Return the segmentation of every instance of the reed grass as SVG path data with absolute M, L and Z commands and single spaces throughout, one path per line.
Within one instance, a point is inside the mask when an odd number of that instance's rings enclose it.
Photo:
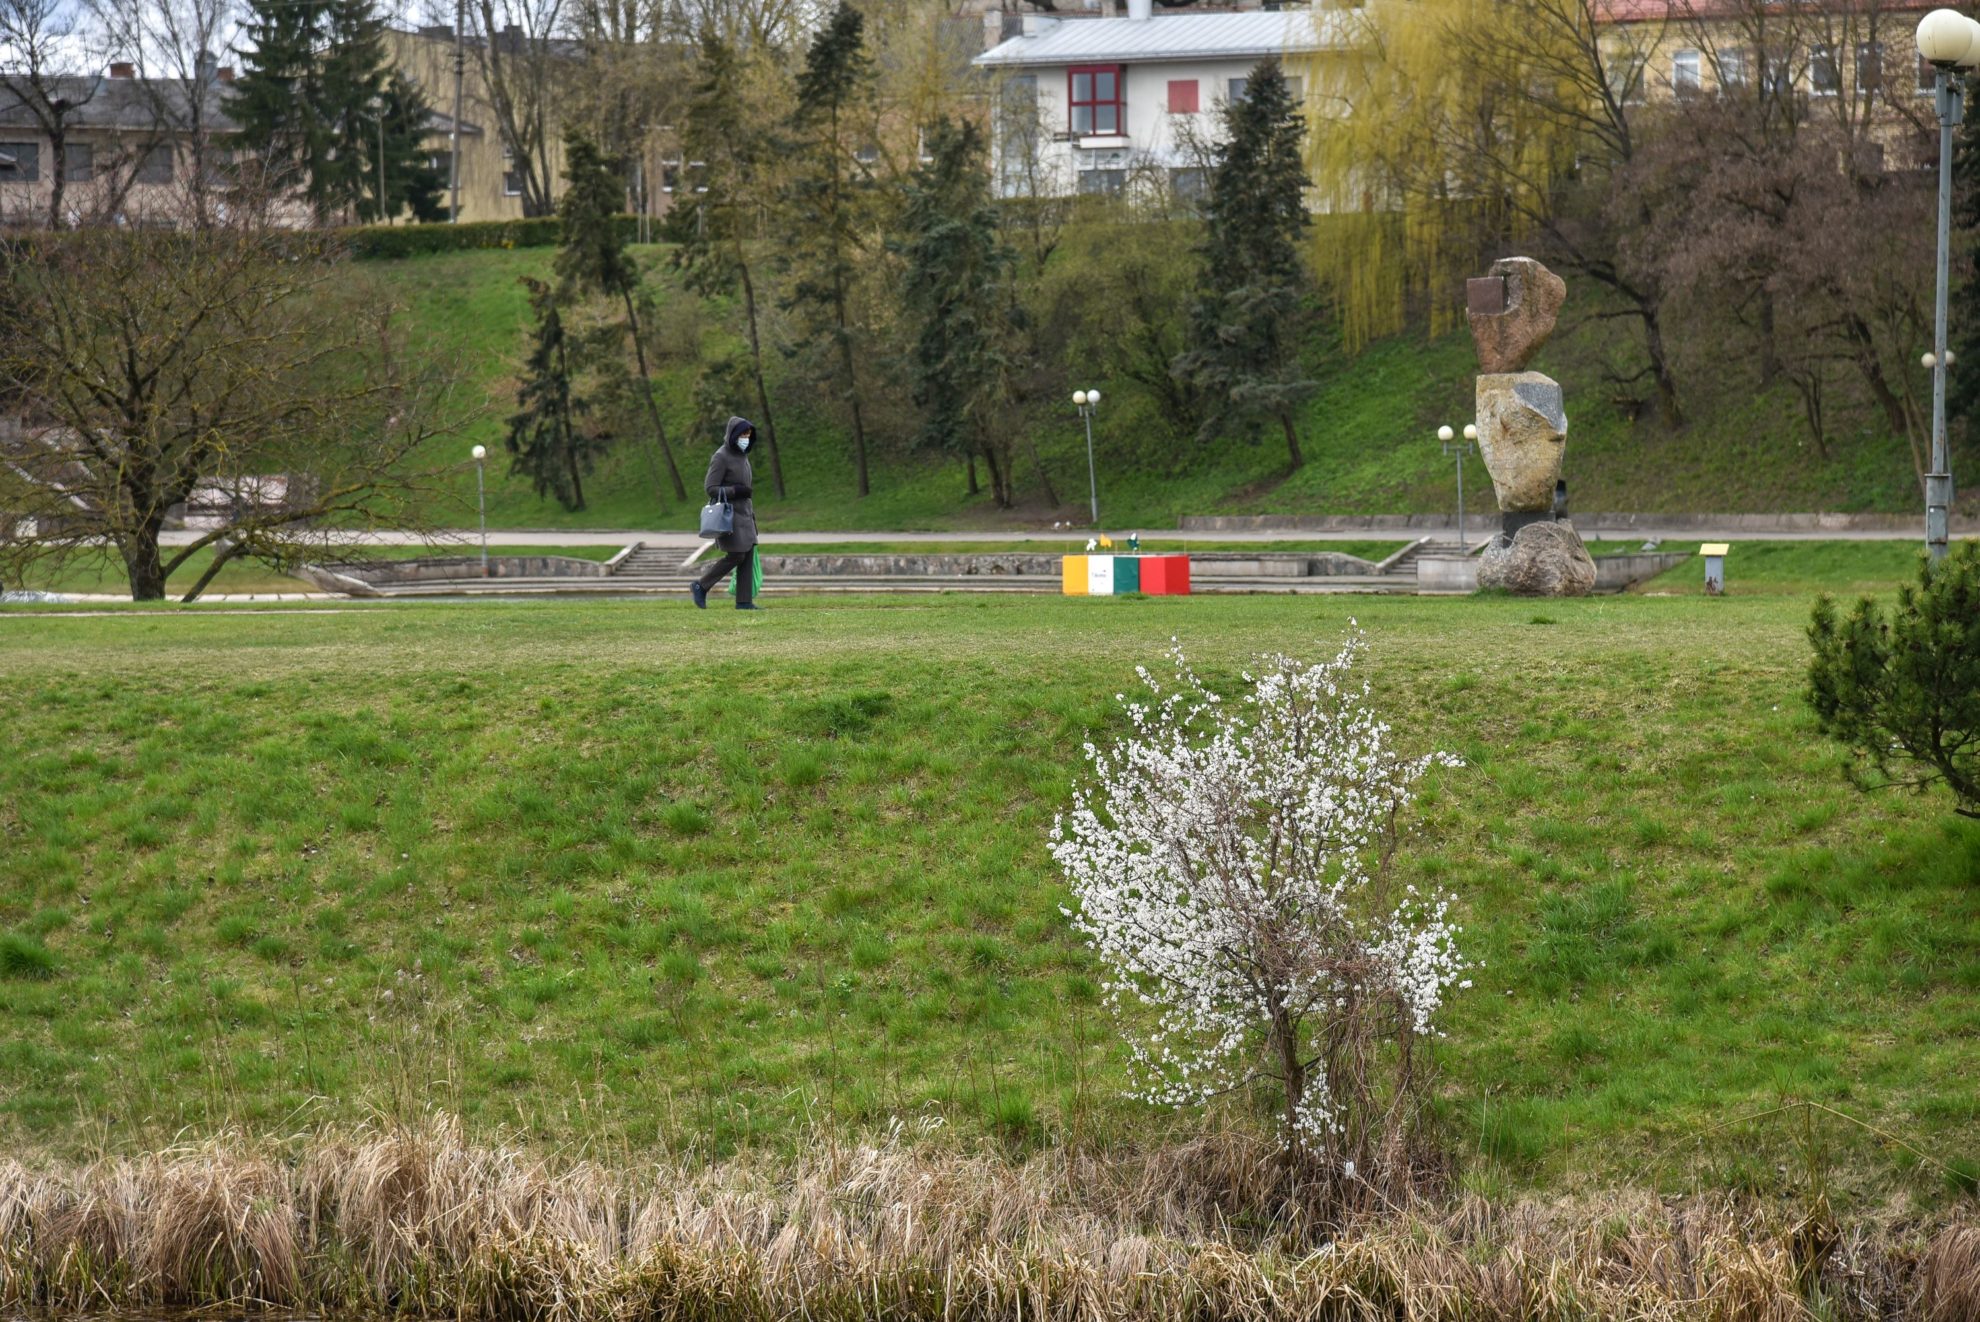
M 467 1142 L 456 1120 L 437 1115 L 415 1126 L 353 1128 L 277 1145 L 226 1137 L 178 1149 L 75 1166 L 0 1165 L 0 1308 L 78 1311 L 230 1308 L 518 1322 L 897 1320 L 1021 1319 L 1025 1322 L 1270 1322 L 1274 1319 L 1771 1319 L 1972 1318 L 1980 1306 L 1980 1224 L 1889 1215 L 1841 1225 L 1827 1209 L 1720 1197 L 1661 1200 L 1646 1194 L 1496 1203 L 1470 1196 L 1401 1208 L 1338 1227 L 1273 1214 L 1277 1165 L 1255 1139 L 1226 1133 L 1174 1148 L 1096 1157 L 1058 1148 L 1016 1163 L 899 1127 L 869 1141 L 822 1139 L 798 1160 L 619 1168 Z

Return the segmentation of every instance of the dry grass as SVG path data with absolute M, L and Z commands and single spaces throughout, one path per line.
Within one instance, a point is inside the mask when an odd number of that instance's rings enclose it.
M 1244 1205 L 1274 1198 L 1273 1163 L 1242 1138 L 1209 1139 L 1188 1151 L 1099 1160 L 1054 1153 L 1019 1164 L 944 1150 L 895 1134 L 875 1144 L 825 1145 L 796 1167 L 723 1166 L 614 1171 L 584 1160 L 553 1165 L 515 1149 L 470 1146 L 444 1117 L 417 1129 L 367 1130 L 310 1140 L 296 1153 L 256 1152 L 229 1141 L 59 1171 L 0 1165 L 0 1307 L 87 1311 L 181 1307 L 251 1307 L 523 1322 L 615 1322 L 634 1318 L 768 1322 L 774 1319 L 1011 1319 L 1015 1322 L 1265 1322 L 1269 1319 L 1780 1319 L 1980 1316 L 1980 1226 L 1838 1225 L 1825 1209 L 1769 1209 L 1723 1200 L 1661 1201 L 1645 1196 L 1499 1206 L 1472 1199 L 1365 1219 L 1335 1234 L 1297 1233 Z

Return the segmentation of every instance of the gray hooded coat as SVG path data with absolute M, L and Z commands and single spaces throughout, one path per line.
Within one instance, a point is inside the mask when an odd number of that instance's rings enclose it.
M 741 417 L 731 417 L 725 430 L 725 441 L 712 455 L 704 482 L 707 499 L 712 502 L 726 495 L 733 506 L 733 531 L 717 540 L 723 551 L 733 553 L 749 550 L 757 543 L 757 530 L 752 505 L 753 475 L 751 466 L 745 454 L 735 443 L 743 431 L 754 432 L 753 424 Z

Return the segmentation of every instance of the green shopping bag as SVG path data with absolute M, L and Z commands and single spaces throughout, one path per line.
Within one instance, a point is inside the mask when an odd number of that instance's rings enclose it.
M 752 581 L 752 600 L 761 593 L 763 577 L 761 556 L 754 547 L 751 553 L 749 569 Z M 741 575 L 741 570 L 729 577 L 729 592 L 732 597 L 736 596 L 738 583 Z

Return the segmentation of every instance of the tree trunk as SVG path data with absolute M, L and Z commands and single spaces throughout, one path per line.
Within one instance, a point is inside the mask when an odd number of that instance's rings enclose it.
M 51 231 L 64 229 L 63 206 L 66 185 L 64 156 L 66 143 L 66 127 L 58 120 L 49 134 L 51 158 L 49 163 L 51 184 L 48 218 L 48 227 Z
M 1280 410 L 1279 418 L 1288 448 L 1289 466 L 1294 471 L 1303 466 L 1303 456 L 1290 410 Z
M 637 365 L 649 418 L 654 428 L 667 468 L 676 499 L 685 501 L 687 493 L 669 443 L 659 409 L 653 393 L 647 361 L 644 353 L 642 332 L 630 288 L 622 291 L 628 318 L 628 325 L 635 348 Z
M 1028 454 L 1036 470 L 1047 501 L 1052 508 L 1057 509 L 1061 504 L 1060 499 L 1051 483 L 1045 466 L 1036 448 L 1035 439 L 1028 428 L 1024 434 L 1024 439 Z
M 1295 1161 L 1303 1148 L 1300 1125 L 1300 1110 L 1306 1087 L 1306 1070 L 1300 1059 L 1297 1027 L 1274 995 L 1271 999 L 1268 1048 L 1277 1060 L 1284 1091 L 1285 1156 L 1289 1165 Z
M 197 600 L 226 564 L 236 557 L 239 549 L 238 544 L 230 541 L 216 543 L 212 562 L 192 587 L 181 599 L 181 604 L 189 604 Z
M 1760 346 L 1760 375 L 1762 387 L 1770 385 L 1778 378 L 1781 368 L 1776 339 L 1776 312 L 1772 292 L 1763 289 L 1760 294 L 1759 326 Z
M 1651 361 L 1651 367 L 1656 387 L 1660 411 L 1672 427 L 1684 426 L 1684 417 L 1678 401 L 1675 381 L 1670 369 L 1661 334 L 1660 314 L 1656 309 L 1639 302 L 1639 314 L 1644 327 L 1646 352 Z
M 1007 463 L 1000 463 L 994 444 L 984 444 L 983 451 L 986 464 L 990 471 L 993 500 L 999 509 L 1010 509 L 1011 504 Z
M 834 295 L 838 302 L 837 313 L 837 325 L 842 364 L 852 417 L 857 496 L 864 497 L 869 494 L 869 477 L 862 411 L 856 376 L 855 358 L 845 315 L 845 296 L 841 279 Z
M 579 460 L 575 446 L 567 446 L 565 451 L 568 475 L 571 481 L 574 499 L 573 511 L 581 511 L 585 509 L 585 499 L 582 489 Z
M 757 391 L 760 411 L 760 428 L 770 457 L 774 491 L 781 500 L 786 494 L 779 450 L 776 441 L 763 370 L 754 284 L 747 263 L 738 261 L 745 297 L 745 306 L 753 375 Z
M 159 526 L 156 521 L 147 521 L 134 530 L 122 549 L 133 599 L 137 601 L 157 601 L 165 598 L 165 576 L 160 555 Z
M 974 449 L 966 451 L 967 494 L 973 496 L 981 493 L 976 470 L 976 458 Z
M 1843 322 L 1852 347 L 1852 356 L 1876 400 L 1885 413 L 1888 426 L 1895 432 L 1909 431 L 1909 422 L 1903 402 L 1891 387 L 1878 358 L 1874 337 L 1868 325 L 1859 316 L 1848 315 Z

